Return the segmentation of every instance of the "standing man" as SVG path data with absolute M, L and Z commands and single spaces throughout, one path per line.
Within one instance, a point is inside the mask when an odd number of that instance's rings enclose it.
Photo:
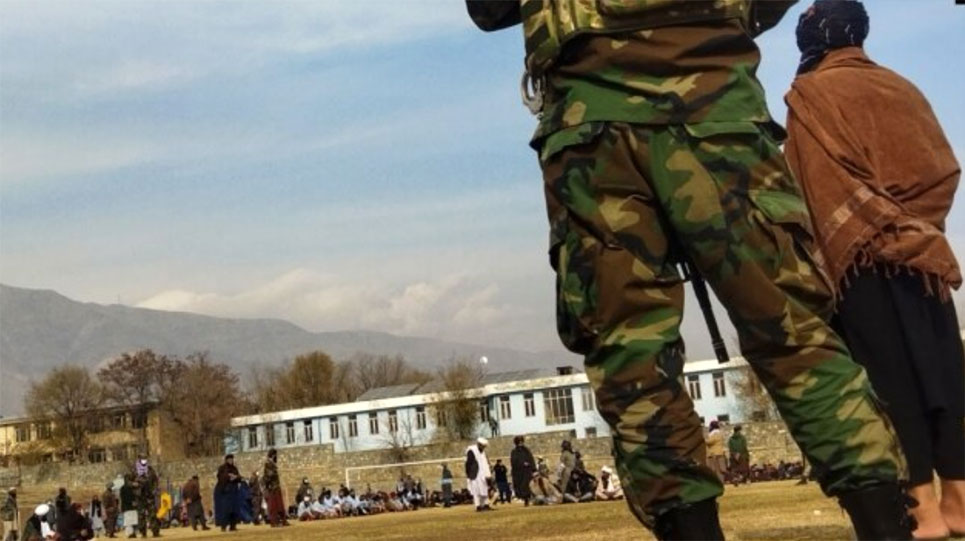
M 225 457 L 224 461 L 217 471 L 217 483 L 215 487 L 215 507 L 216 525 L 220 527 L 222 531 L 236 531 L 241 515 L 240 504 L 240 472 L 234 464 L 234 455 L 229 453 Z
M 159 477 L 144 455 L 140 455 L 133 468 L 133 474 L 135 478 L 136 498 L 138 505 L 138 526 L 143 537 L 147 537 L 147 530 L 150 529 L 154 537 L 160 537 L 160 525 L 157 515 L 157 504 L 156 500 L 159 483 Z
M 733 432 L 731 436 L 728 440 L 728 450 L 730 454 L 731 464 L 731 469 L 741 477 L 740 482 L 750 483 L 750 466 L 748 445 L 745 437 L 742 433 L 742 426 L 738 424 L 734 426 Z
M 821 487 L 845 507 L 862 539 L 911 535 L 899 483 L 906 466 L 890 424 L 880 412 L 863 369 L 853 362 L 843 341 L 828 325 L 834 303 L 829 283 L 813 261 L 811 223 L 803 197 L 780 152 L 782 130 L 771 119 L 756 72 L 761 55 L 752 38 L 778 23 L 794 0 L 610 0 L 557 2 L 534 0 L 511 2 L 468 0 L 469 11 L 480 28 L 494 30 L 522 22 L 526 47 L 525 102 L 540 120 L 532 142 L 542 165 L 550 229 L 550 261 L 557 274 L 557 327 L 566 347 L 585 356 L 585 368 L 604 417 L 613 431 L 616 464 L 630 509 L 659 539 L 722 539 L 716 503 L 722 483 L 706 465 L 701 423 L 681 382 L 685 351 L 679 328 L 683 312 L 684 284 L 676 265 L 689 261 L 714 290 L 738 331 L 742 353 L 773 397 L 794 436 L 821 475 Z
M 707 459 L 707 463 L 709 467 L 723 483 L 725 476 L 727 469 L 722 430 L 721 432 L 719 421 L 713 419 L 709 424 L 708 433 L 705 440 Z
M 511 503 L 512 497 L 508 477 L 508 471 L 501 459 L 497 459 L 496 465 L 494 466 L 493 471 L 495 483 L 499 494 L 498 501 L 501 503 Z
M 117 527 L 119 512 L 119 501 L 113 490 L 114 486 L 113 482 L 109 482 L 106 486 L 105 490 L 101 497 L 101 501 L 104 509 L 104 523 L 106 536 L 109 538 L 114 538 Z
M 446 463 L 442 465 L 441 485 L 442 495 L 444 507 L 448 508 L 451 506 L 452 496 L 452 490 L 453 476 Z
M 511 453 L 510 457 L 511 473 L 513 481 L 513 487 L 517 498 L 523 500 L 525 506 L 528 506 L 532 495 L 530 485 L 535 469 L 535 461 L 531 452 L 525 445 L 523 436 L 516 436 L 514 439 L 514 448 Z
M 265 497 L 268 509 L 268 521 L 272 527 L 284 526 L 288 526 L 286 511 L 283 498 L 281 485 L 277 465 L 277 450 L 271 449 L 267 452 L 267 457 L 264 465 L 263 484 Z
M 561 467 L 559 481 L 558 485 L 561 492 L 565 494 L 567 491 L 567 486 L 571 478 L 573 472 L 576 467 L 576 457 L 572 450 L 571 443 L 567 440 L 563 440 L 561 444 L 561 452 L 560 463 Z
M 489 463 L 485 453 L 488 442 L 487 438 L 479 437 L 474 445 L 468 446 L 467 451 L 465 468 L 468 481 L 468 488 L 472 496 L 477 511 L 491 511 L 488 501 L 488 484 L 491 473 Z
M 210 529 L 207 525 L 202 500 L 198 475 L 194 475 L 182 486 L 182 496 L 186 504 L 187 520 L 193 530 L 197 529 L 199 523 L 204 531 Z
M 263 504 L 264 499 L 262 485 L 259 473 L 256 471 L 250 476 L 249 483 L 250 492 L 249 494 L 252 513 L 252 521 L 254 525 L 259 525 L 264 515 Z
M 3 534 L 2 541 L 16 541 L 18 533 L 19 515 L 17 500 L 17 491 L 15 487 L 8 488 L 8 491 L 2 509 L 0 509 L 0 519 L 3 525 L 2 532 Z
M 919 504 L 911 510 L 917 521 L 916 539 L 965 535 L 965 358 L 951 290 L 961 287 L 962 273 L 945 232 L 946 219 L 954 200 L 962 171 L 939 121 L 925 96 L 908 80 L 871 60 L 863 48 L 871 22 L 862 2 L 818 0 L 801 18 L 796 32 L 802 57 L 797 76 L 786 98 L 789 107 L 787 152 L 790 166 L 802 184 L 814 218 L 816 239 L 838 297 L 835 328 L 845 338 L 857 362 L 864 366 L 895 427 L 909 464 L 909 493 Z M 941 479 L 941 501 L 934 491 L 933 472 Z

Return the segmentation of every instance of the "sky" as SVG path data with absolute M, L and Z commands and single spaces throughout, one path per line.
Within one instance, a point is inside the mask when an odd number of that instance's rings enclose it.
M 0 1 L 0 283 L 22 287 L 52 289 L 77 300 L 236 317 L 281 317 L 312 331 L 365 329 L 538 351 L 561 349 L 554 329 L 554 279 L 546 254 L 548 234 L 538 162 L 527 144 L 536 122 L 518 100 L 523 51 L 520 27 L 487 34 L 473 27 L 460 0 L 379 1 L 29 1 Z M 960 160 L 965 159 L 965 64 L 965 8 L 947 0 L 876 0 L 867 3 L 872 27 L 866 47 L 871 57 L 914 81 L 929 98 Z M 764 57 L 760 72 L 774 118 L 786 116 L 782 100 L 798 61 L 793 28 L 805 1 L 759 41 Z M 712 354 L 695 303 L 689 303 L 683 330 L 692 359 Z M 948 233 L 959 255 L 965 253 L 965 212 L 961 196 L 949 216 Z

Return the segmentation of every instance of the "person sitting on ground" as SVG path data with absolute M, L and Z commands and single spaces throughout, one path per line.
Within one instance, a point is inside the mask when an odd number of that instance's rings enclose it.
M 548 476 L 536 475 L 531 482 L 531 491 L 534 505 L 551 505 L 560 503 L 562 499 L 561 494 L 553 482 L 551 482 Z
M 602 466 L 599 481 L 597 487 L 595 496 L 598 501 L 607 501 L 623 499 L 624 495 L 622 489 L 618 476 L 614 475 L 612 469 L 608 466 Z
M 326 509 L 327 515 L 332 518 L 342 517 L 341 501 L 337 497 L 333 495 L 331 491 L 326 489 L 323 495 L 322 504 Z
M 567 485 L 567 491 L 564 495 L 564 502 L 572 503 L 593 501 L 597 484 L 596 478 L 591 474 L 582 469 L 574 469 Z
M 44 524 L 45 526 L 44 517 L 50 512 L 50 506 L 47 504 L 40 504 L 35 508 L 34 512 L 26 522 L 22 530 L 21 541 L 44 541 Z
M 313 518 L 318 520 L 323 519 L 331 518 L 335 515 L 330 509 L 326 509 L 320 498 L 311 502 L 310 503 L 310 508 L 309 508 Z
M 59 537 L 59 541 L 85 541 L 93 538 L 93 532 L 90 522 L 82 513 L 82 505 L 79 503 L 71 503 L 65 512 L 58 513 L 56 531 Z
M 319 518 L 313 513 L 311 500 L 308 496 L 304 496 L 298 505 L 297 511 L 296 512 L 297 520 L 302 521 L 310 521 Z

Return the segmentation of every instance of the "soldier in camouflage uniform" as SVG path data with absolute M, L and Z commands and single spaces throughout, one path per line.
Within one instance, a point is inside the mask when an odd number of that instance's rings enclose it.
M 160 523 L 157 516 L 157 502 L 156 498 L 159 484 L 159 478 L 154 468 L 150 465 L 145 457 L 140 456 L 131 471 L 135 481 L 135 497 L 138 514 L 138 528 L 143 538 L 147 538 L 147 529 L 150 529 L 154 537 L 160 537 Z
M 834 305 L 828 282 L 814 262 L 811 221 L 798 184 L 789 172 L 779 146 L 784 131 L 771 120 L 756 72 L 761 55 L 752 37 L 776 24 L 795 0 L 762 2 L 750 0 L 522 0 L 519 4 L 468 0 L 469 13 L 484 31 L 523 23 L 527 50 L 524 100 L 541 119 L 531 145 L 540 153 L 551 232 L 550 261 L 557 273 L 557 325 L 565 346 L 585 356 L 585 366 L 602 414 L 613 429 L 616 462 L 631 511 L 661 539 L 722 539 L 715 502 L 724 487 L 707 465 L 701 423 L 682 384 L 684 348 L 679 328 L 683 312 L 684 286 L 676 264 L 689 258 L 714 290 L 737 329 L 742 353 L 769 391 L 827 493 L 838 498 L 852 518 L 860 538 L 911 538 L 899 482 L 906 465 L 889 422 L 882 414 L 863 371 L 827 323 Z

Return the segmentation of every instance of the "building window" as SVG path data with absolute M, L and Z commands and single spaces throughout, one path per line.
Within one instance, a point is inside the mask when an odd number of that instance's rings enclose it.
M 334 441 L 339 439 L 340 435 L 340 426 L 337 417 L 332 417 L 329 421 L 329 425 L 330 439 Z
M 254 449 L 258 447 L 258 434 L 257 427 L 248 427 L 248 449 Z
M 289 422 L 285 424 L 286 442 L 288 444 L 292 444 L 296 442 L 295 427 L 294 422 Z
M 713 378 L 714 392 L 715 397 L 722 397 L 726 396 L 726 392 L 725 381 L 723 372 L 715 372 L 712 377 Z
M 91 463 L 99 463 L 106 462 L 106 450 L 102 448 L 91 449 L 88 453 L 88 461 Z
M 113 461 L 128 461 L 131 457 L 128 447 L 124 445 L 120 445 L 112 448 L 111 451 L 111 457 Z
M 597 437 L 597 431 L 596 427 L 587 427 L 586 430 L 586 438 L 593 438 Z
M 444 406 L 436 406 L 436 425 L 439 427 L 446 427 L 448 424 L 448 417 L 447 412 L 444 408 Z
M 506 420 L 511 419 L 511 405 L 509 396 L 500 396 L 499 401 L 500 419 Z
M 544 409 L 546 425 L 553 425 L 573 423 L 575 419 L 571 388 L 559 388 L 544 391 Z
M 479 404 L 479 415 L 482 422 L 486 423 L 490 420 L 490 416 L 489 405 L 488 400 L 482 400 Z
M 127 417 L 125 413 L 114 413 L 111 418 L 111 427 L 116 430 L 121 430 L 126 428 L 126 421 Z
M 722 414 L 717 416 L 717 420 L 720 422 L 725 423 L 729 423 L 730 419 L 729 418 L 729 414 Z
M 26 424 L 21 425 L 17 425 L 15 429 L 15 436 L 16 442 L 29 442 L 31 438 L 30 435 L 30 425 Z
M 593 391 L 590 387 L 583 387 L 581 390 L 582 411 L 595 411 L 595 397 Z
M 87 419 L 87 428 L 90 433 L 99 433 L 103 431 L 103 418 L 98 416 L 93 416 Z
M 688 390 L 692 400 L 701 400 L 701 390 L 699 378 L 699 375 L 690 375 L 687 377 L 688 385 Z
M 389 410 L 388 415 L 388 431 L 391 433 L 396 433 L 398 430 L 398 418 L 396 410 Z
M 40 422 L 35 424 L 35 431 L 37 439 L 42 440 L 51 438 L 52 431 L 51 424 L 48 420 L 47 422 Z
M 526 417 L 531 417 L 535 416 L 535 406 L 534 395 L 531 393 L 525 393 L 524 396 L 524 408 Z
M 426 429 L 427 425 L 425 406 L 418 406 L 416 409 L 416 429 Z
M 275 429 L 274 425 L 268 424 L 270 425 L 265 425 L 265 429 L 266 435 L 265 442 L 266 446 L 270 447 L 274 447 L 275 443 Z
M 377 412 L 370 412 L 368 416 L 369 424 L 369 433 L 373 435 L 379 434 L 379 425 L 377 416 Z
M 303 423 L 303 428 L 304 438 L 305 442 L 312 442 L 314 439 L 314 434 L 312 421 L 306 419 Z
M 350 415 L 348 419 L 348 435 L 351 439 L 358 436 L 358 432 L 357 415 Z
M 147 413 L 142 411 L 133 413 L 131 417 L 131 424 L 132 428 L 139 429 L 144 428 L 148 425 Z

